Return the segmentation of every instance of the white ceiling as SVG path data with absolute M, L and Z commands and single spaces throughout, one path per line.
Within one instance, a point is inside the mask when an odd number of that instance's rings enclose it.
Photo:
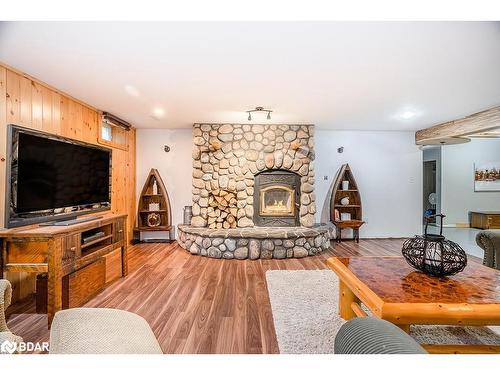
M 272 122 L 311 123 L 325 129 L 414 130 L 465 115 L 500 104 L 500 23 L 490 22 L 380 22 L 271 22 L 267 23 L 139 22 L 1 22 L 0 27 L 0 60 L 100 109 L 111 112 L 142 128 L 173 128 L 190 127 L 193 122 L 247 122 L 245 110 L 259 106 L 274 109 Z M 266 122 L 264 115 L 255 114 L 254 122 Z M 413 118 L 405 119 L 398 116 L 406 112 L 416 114 Z M 154 110 L 159 108 L 161 119 L 154 119 Z

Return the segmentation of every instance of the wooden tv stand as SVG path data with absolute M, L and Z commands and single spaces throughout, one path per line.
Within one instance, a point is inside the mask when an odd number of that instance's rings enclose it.
M 0 230 L 1 255 L 0 260 L 0 279 L 4 272 L 20 272 L 47 273 L 47 311 L 49 328 L 56 312 L 64 308 L 70 308 L 82 305 L 99 292 L 110 282 L 127 275 L 127 243 L 125 234 L 127 215 L 123 214 L 107 214 L 98 219 L 67 226 L 45 226 L 35 225 L 11 229 Z M 84 242 L 88 236 L 93 239 Z

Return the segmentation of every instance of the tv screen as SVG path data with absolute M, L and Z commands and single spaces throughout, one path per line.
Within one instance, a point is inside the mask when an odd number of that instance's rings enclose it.
M 95 205 L 110 205 L 110 159 L 111 153 L 109 149 L 46 134 L 35 132 L 18 127 L 12 127 L 12 148 L 10 177 L 11 177 L 11 193 L 10 212 L 16 216 L 40 211 L 53 210 L 58 213 L 57 209 L 79 206 L 72 211 L 87 208 L 91 208 Z

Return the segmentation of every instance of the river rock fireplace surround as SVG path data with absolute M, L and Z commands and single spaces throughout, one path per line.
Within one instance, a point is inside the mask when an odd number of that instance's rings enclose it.
M 192 218 L 191 225 L 179 225 L 179 244 L 193 254 L 218 258 L 233 259 L 281 258 L 300 257 L 317 254 L 330 246 L 328 227 L 313 224 L 316 207 L 314 188 L 314 127 L 310 125 L 292 125 L 194 124 L 193 129 Z

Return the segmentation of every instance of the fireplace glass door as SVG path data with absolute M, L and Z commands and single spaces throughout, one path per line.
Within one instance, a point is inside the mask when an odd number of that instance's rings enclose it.
M 260 195 L 261 200 L 260 205 L 260 215 L 265 216 L 294 216 L 295 202 L 294 200 L 295 196 L 294 190 L 284 186 L 271 186 L 261 190 Z
M 260 173 L 255 176 L 254 191 L 254 224 L 257 226 L 271 226 L 278 227 L 299 226 L 299 221 L 300 184 L 301 180 L 299 175 L 289 171 L 279 170 L 267 170 Z

